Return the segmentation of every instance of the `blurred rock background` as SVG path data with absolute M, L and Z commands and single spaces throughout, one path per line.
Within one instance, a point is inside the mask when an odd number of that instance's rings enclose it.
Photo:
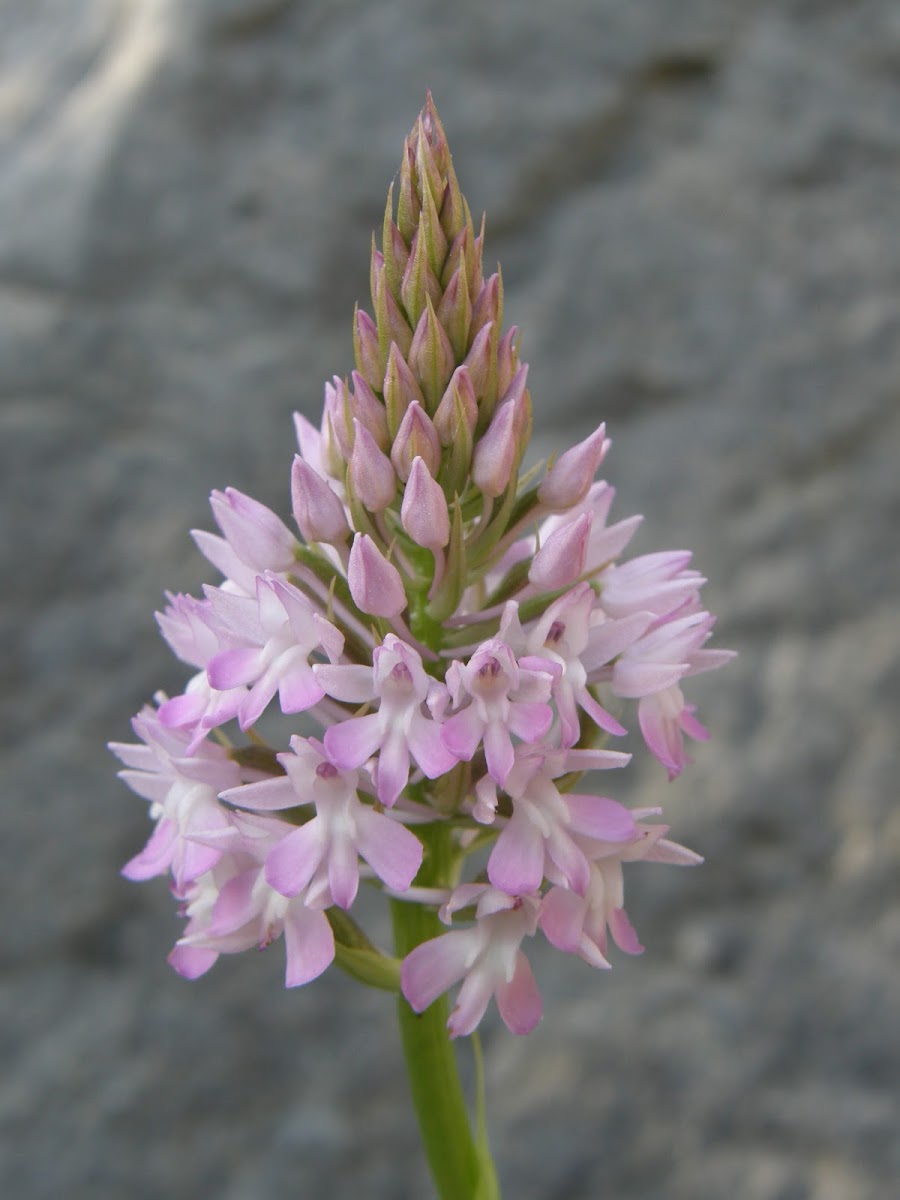
M 489 1024 L 486 1039 L 493 1139 L 507 1195 L 530 1200 L 889 1200 L 897 1195 L 900 1044 L 900 810 L 897 805 L 900 618 L 900 10 L 892 0 L 556 0 L 555 4 L 465 0 L 0 0 L 0 442 L 4 921 L 0 965 L 0 1194 L 22 1200 L 349 1198 L 424 1200 L 430 1193 L 409 1114 L 390 1000 L 332 973 L 299 993 L 282 989 L 282 949 L 225 960 L 194 986 L 175 978 L 163 959 L 179 927 L 163 882 L 136 888 L 117 874 L 147 835 L 145 806 L 118 783 L 105 741 L 129 738 L 128 717 L 159 687 L 177 691 L 185 677 L 158 639 L 151 614 L 165 588 L 195 590 L 211 576 L 186 533 L 209 523 L 208 490 L 231 483 L 286 513 L 292 410 L 318 413 L 324 379 L 351 367 L 350 313 L 367 292 L 368 248 L 405 135 L 432 88 L 473 210 L 488 212 L 488 262 L 504 265 L 507 319 L 522 328 L 541 452 L 566 445 L 605 417 L 615 442 L 605 472 L 619 490 L 615 512 L 647 514 L 636 550 L 693 547 L 724 644 L 741 650 L 739 662 L 692 690 L 715 736 L 675 785 L 642 759 L 625 800 L 664 804 L 675 835 L 708 857 L 700 871 L 632 868 L 629 906 L 648 953 L 602 976 L 535 943 L 534 960 L 547 1005 L 544 1025 L 524 1042 Z

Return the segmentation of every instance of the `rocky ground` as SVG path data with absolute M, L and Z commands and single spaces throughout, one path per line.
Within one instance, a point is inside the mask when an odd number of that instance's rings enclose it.
M 715 737 L 673 786 L 653 763 L 636 768 L 629 800 L 664 804 L 677 836 L 708 858 L 697 872 L 633 869 L 630 908 L 648 953 L 602 976 L 534 945 L 547 1017 L 526 1041 L 490 1023 L 486 1040 L 493 1140 L 506 1192 L 520 1200 L 890 1200 L 897 1194 L 900 1045 L 900 811 L 897 804 L 900 594 L 900 11 L 892 0 L 642 0 L 559 0 L 555 3 L 304 0 L 0 0 L 0 515 L 5 898 L 0 981 L 0 1194 L 25 1200 L 425 1199 L 430 1193 L 407 1108 L 391 1002 L 332 973 L 302 992 L 283 991 L 281 950 L 227 960 L 193 986 L 172 975 L 163 958 L 179 927 L 164 885 L 126 885 L 117 872 L 146 836 L 145 807 L 119 784 L 104 742 L 128 737 L 128 717 L 159 687 L 177 690 L 184 677 L 157 637 L 151 614 L 166 588 L 193 590 L 208 576 L 185 531 L 208 524 L 208 490 L 232 483 L 285 512 L 291 411 L 317 412 L 323 380 L 350 367 L 350 313 L 367 288 L 367 250 L 406 131 L 432 88 L 472 207 L 488 211 L 488 260 L 504 264 L 508 318 L 522 328 L 541 449 L 558 448 L 606 417 L 615 443 L 607 464 L 620 514 L 646 513 L 638 550 L 691 546 L 737 663 L 694 690 Z

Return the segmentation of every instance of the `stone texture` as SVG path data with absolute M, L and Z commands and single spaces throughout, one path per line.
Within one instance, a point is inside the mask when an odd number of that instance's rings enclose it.
M 896 1192 L 900 1012 L 897 782 L 900 392 L 900 16 L 891 0 L 777 0 L 515 3 L 312 0 L 0 0 L 0 360 L 2 741 L 7 807 L 0 1019 L 0 1193 L 24 1200 L 287 1196 L 421 1200 L 429 1189 L 408 1114 L 390 1002 L 333 973 L 301 993 L 282 989 L 280 950 L 225 962 L 193 986 L 171 976 L 163 957 L 178 927 L 164 885 L 127 886 L 116 872 L 145 836 L 144 807 L 119 786 L 104 745 L 157 687 L 176 689 L 183 677 L 158 640 L 150 613 L 165 588 L 196 589 L 206 574 L 185 530 L 208 523 L 207 492 L 230 482 L 286 512 L 291 410 L 317 413 L 323 379 L 350 366 L 350 313 L 367 288 L 367 250 L 402 138 L 432 87 L 472 206 L 488 210 L 489 256 L 504 263 L 507 316 L 523 330 L 542 452 L 565 444 L 604 416 L 614 439 L 607 474 L 619 489 L 618 513 L 646 512 L 639 549 L 692 546 L 736 665 L 694 688 L 715 735 L 692 771 L 671 787 L 645 762 L 627 798 L 664 805 L 678 837 L 708 856 L 698 872 L 632 871 L 630 908 L 649 952 L 601 977 L 535 944 L 548 1017 L 525 1042 L 490 1024 L 486 1037 L 493 1137 L 507 1194 L 526 1200 L 721 1200 L 884 1200 Z

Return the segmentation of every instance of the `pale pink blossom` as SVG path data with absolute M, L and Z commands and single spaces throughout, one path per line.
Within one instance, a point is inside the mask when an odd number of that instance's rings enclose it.
M 242 686 L 222 691 L 213 688 L 209 683 L 205 668 L 221 647 L 210 602 L 183 595 L 169 596 L 169 604 L 163 612 L 155 614 L 161 631 L 178 657 L 189 664 L 204 668 L 189 680 L 182 694 L 162 701 L 159 708 L 159 722 L 167 728 L 186 729 L 194 734 L 186 749 L 189 755 L 211 729 L 227 722 L 235 717 L 246 694 L 246 688 Z
M 439 725 L 433 718 L 427 702 L 436 709 L 443 687 L 427 675 L 417 652 L 395 635 L 389 634 L 382 645 L 374 650 L 372 668 L 361 666 L 318 666 L 315 670 L 318 683 L 334 699 L 354 703 L 378 700 L 379 706 L 376 712 L 334 724 L 326 731 L 324 739 L 329 758 L 342 769 L 353 770 L 378 753 L 376 771 L 378 800 L 390 808 L 408 782 L 411 757 L 428 778 L 436 778 L 450 770 L 457 760 L 444 746 Z
M 228 824 L 227 814 L 218 801 L 218 793 L 240 782 L 239 768 L 219 745 L 204 743 L 189 752 L 189 736 L 185 733 L 164 728 L 154 710 L 146 706 L 132 721 L 132 727 L 141 744 L 110 743 L 110 749 L 126 766 L 118 775 L 132 790 L 150 802 L 150 815 L 156 826 L 143 850 L 126 864 L 122 873 L 131 880 L 145 880 L 171 871 L 177 886 L 183 886 L 211 868 L 220 857 L 222 851 L 194 839 L 219 834 Z
M 221 633 L 222 650 L 210 660 L 206 671 L 211 686 L 222 691 L 250 684 L 237 713 L 242 730 L 255 723 L 277 692 L 282 712 L 289 713 L 304 711 L 322 699 L 324 692 L 316 681 L 309 659 L 314 652 L 324 652 L 333 661 L 340 655 L 343 645 L 343 634 L 317 611 L 303 593 L 274 574 L 268 573 L 257 578 L 256 598 L 232 595 L 220 589 L 208 588 L 207 593 Z
M 485 885 L 462 885 L 456 889 L 441 915 L 449 923 L 452 912 L 475 903 L 476 923 L 468 929 L 456 929 L 419 945 L 406 956 L 401 967 L 401 985 L 404 996 L 416 1012 L 422 1012 L 455 983 L 463 981 L 447 1025 L 452 1038 L 469 1034 L 478 1026 L 492 997 L 496 999 L 501 1018 L 513 1034 L 528 1034 L 542 1017 L 542 1002 L 528 961 L 520 947 L 525 936 L 533 936 L 537 926 L 540 899 L 534 895 L 514 896 Z
M 635 838 L 637 830 L 631 812 L 610 798 L 570 792 L 560 793 L 554 780 L 568 771 L 625 767 L 631 756 L 610 751 L 572 751 L 522 747 L 503 787 L 512 801 L 513 815 L 505 821 L 488 861 L 488 877 L 494 886 L 514 894 L 536 891 L 554 866 L 573 890 L 583 895 L 589 883 L 590 865 L 579 840 L 581 836 L 622 844 Z M 492 819 L 497 807 L 496 788 L 487 775 L 477 784 L 477 817 Z
M 643 949 L 625 910 L 622 864 L 626 862 L 648 861 L 681 865 L 696 865 L 702 861 L 699 855 L 665 838 L 668 826 L 653 825 L 640 821 L 636 827 L 636 837 L 627 843 L 584 842 L 585 847 L 592 860 L 590 880 L 583 896 L 562 884 L 550 888 L 543 900 L 540 916 L 540 927 L 553 945 L 564 951 L 577 954 L 594 967 L 607 968 L 607 930 L 619 949 L 628 954 L 641 954 Z
M 665 616 L 697 601 L 700 589 L 706 580 L 697 571 L 687 568 L 692 556 L 688 551 L 665 551 L 638 557 L 623 564 L 612 564 L 598 575 L 601 602 L 605 612 L 612 617 L 623 617 L 639 611 L 650 611 L 657 617 Z
M 556 666 L 553 691 L 559 714 L 563 745 L 572 745 L 578 740 L 580 729 L 577 709 L 581 708 L 597 726 L 620 737 L 627 731 L 597 700 L 588 689 L 588 672 L 581 657 L 588 648 L 593 627 L 605 619 L 605 614 L 596 606 L 596 595 L 588 582 L 583 582 L 553 602 L 525 635 L 521 630 L 516 611 L 508 605 L 501 628 L 509 630 L 511 642 L 523 645 L 529 654 L 545 658 Z
M 285 983 L 287 987 L 300 986 L 319 976 L 332 962 L 335 951 L 332 930 L 323 910 L 307 906 L 303 896 L 286 897 L 267 882 L 260 857 L 271 838 L 247 843 L 256 852 L 245 851 L 227 855 L 207 874 L 196 880 L 183 896 L 188 925 L 169 957 L 170 964 L 186 978 L 195 978 L 210 968 L 220 953 L 237 953 L 253 947 L 264 949 L 283 934 L 286 954 Z
M 441 733 L 444 744 L 457 759 L 470 761 L 483 741 L 489 774 L 500 784 L 504 785 L 514 760 L 513 735 L 528 743 L 534 743 L 548 733 L 554 714 L 548 702 L 553 680 L 549 670 L 544 670 L 532 659 L 524 665 L 518 662 L 509 645 L 497 637 L 482 643 L 465 665 L 455 660 L 447 670 L 447 684 L 455 707 L 466 706 L 445 721 Z
M 315 815 L 278 841 L 266 855 L 265 878 L 279 893 L 292 897 L 304 892 L 307 906 L 320 909 L 335 904 L 346 909 L 353 904 L 359 885 L 359 857 L 363 858 L 382 881 L 396 893 L 409 887 L 421 864 L 423 848 L 419 839 L 401 824 L 359 799 L 359 772 L 339 769 L 329 758 L 321 742 L 296 736 L 291 739 L 292 752 L 277 756 L 287 775 L 248 784 L 228 791 L 222 796 L 228 803 L 256 811 L 274 811 L 314 804 Z

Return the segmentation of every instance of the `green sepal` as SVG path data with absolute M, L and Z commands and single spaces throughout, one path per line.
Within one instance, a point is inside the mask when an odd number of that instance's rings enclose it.
M 400 994 L 400 959 L 384 954 L 373 945 L 352 918 L 341 909 L 333 907 L 326 910 L 326 915 L 333 932 L 335 944 L 335 962 L 343 970 L 361 983 L 396 994 Z
M 428 250 L 420 230 L 411 249 L 411 255 L 401 281 L 401 298 L 409 325 L 414 331 L 425 308 L 426 298 L 429 292 L 429 279 L 430 267 L 428 261 Z M 436 279 L 433 285 L 435 293 L 439 290 Z
M 527 583 L 532 560 L 528 558 L 514 564 L 502 579 L 492 594 L 485 600 L 484 608 L 490 608 L 509 599 Z
M 428 614 L 434 621 L 442 622 L 455 611 L 468 583 L 466 557 L 466 551 L 461 510 L 458 497 L 454 500 L 450 539 L 446 551 L 446 563 L 444 575 L 436 597 L 427 607 Z
M 388 191 L 382 230 L 382 254 L 384 261 L 385 276 L 392 295 L 399 304 L 401 299 L 400 286 L 403 274 L 408 260 L 409 252 L 393 220 L 393 183 Z
M 423 199 L 419 227 L 419 240 L 423 240 L 427 252 L 429 265 L 436 279 L 440 277 L 448 250 L 448 242 L 440 222 L 435 201 L 430 189 L 426 189 Z
M 505 492 L 499 509 L 495 509 L 490 519 L 484 527 L 476 533 L 469 543 L 470 555 L 469 563 L 471 567 L 478 568 L 487 564 L 496 545 L 508 530 L 510 517 L 516 497 L 518 467 L 521 456 L 521 450 L 511 473 L 510 483 Z
M 438 308 L 438 317 L 446 331 L 452 345 L 456 361 L 460 364 L 464 359 L 470 344 L 469 334 L 472 315 L 472 309 L 465 268 L 465 260 L 461 256 L 459 267 L 447 284 Z
M 418 227 L 419 216 L 421 208 L 416 188 L 414 156 L 407 141 L 404 150 L 400 170 L 400 189 L 399 193 L 397 223 L 401 236 L 408 246 L 410 245 Z
M 453 242 L 459 232 L 465 228 L 466 214 L 465 207 L 452 161 L 448 163 L 447 174 L 447 181 L 439 213 L 442 228 L 449 243 Z
M 476 435 L 482 435 L 490 423 L 498 402 L 497 380 L 498 376 L 497 351 L 501 330 L 503 310 L 503 288 L 502 277 L 498 268 L 497 301 L 490 336 L 490 345 L 487 363 L 487 370 L 479 400 L 479 417 Z
M 385 266 L 379 271 L 374 273 L 374 282 L 373 301 L 379 341 L 379 350 L 383 360 L 387 362 L 391 341 L 396 343 L 402 355 L 407 356 L 414 335 L 391 293 L 385 277 Z
M 457 397 L 455 404 L 457 419 L 456 432 L 439 474 L 439 481 L 448 495 L 457 494 L 464 488 L 469 476 L 473 451 L 473 442 L 472 433 L 467 420 L 463 401 Z
M 447 334 L 438 319 L 430 296 L 426 296 L 425 325 L 425 336 L 417 348 L 412 365 L 416 371 L 425 400 L 425 407 L 429 416 L 433 416 L 452 374 L 454 367 L 453 349 Z
M 416 162 L 418 178 L 418 195 L 424 211 L 430 199 L 432 208 L 443 200 L 444 183 L 440 166 L 435 160 L 434 150 L 425 135 L 424 128 L 421 122 L 417 126 Z M 436 131 L 440 130 L 438 138 L 447 144 L 438 120 Z M 436 113 L 432 112 L 432 119 L 436 119 Z
M 259 744 L 252 744 L 228 749 L 228 757 L 240 766 L 252 770 L 275 776 L 287 774 L 285 769 L 277 759 L 275 750 L 270 747 Z
M 407 409 L 412 401 L 416 400 L 425 408 L 425 398 L 413 373 L 400 351 L 399 347 L 393 346 L 389 350 L 383 388 L 383 395 L 390 438 L 393 443 Z

